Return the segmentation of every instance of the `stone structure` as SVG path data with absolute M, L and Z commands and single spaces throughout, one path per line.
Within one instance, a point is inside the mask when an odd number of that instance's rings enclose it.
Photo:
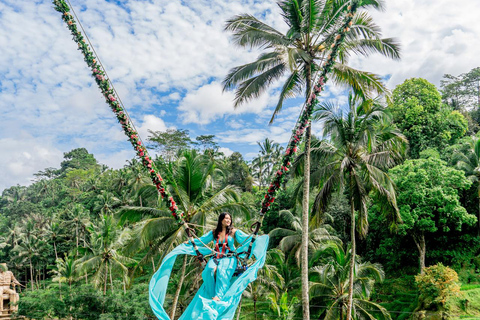
M 14 276 L 12 272 L 7 270 L 7 265 L 4 263 L 0 263 L 0 319 L 9 319 L 11 313 L 17 311 L 18 309 L 17 303 L 19 299 L 19 295 L 15 290 L 15 286 L 20 284 Z M 5 318 L 6 315 L 9 318 Z

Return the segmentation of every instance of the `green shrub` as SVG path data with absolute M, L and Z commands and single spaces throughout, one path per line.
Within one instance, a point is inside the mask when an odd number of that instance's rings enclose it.
M 420 308 L 422 309 L 435 310 L 444 309 L 448 298 L 457 295 L 460 291 L 460 285 L 458 279 L 458 274 L 452 269 L 440 263 L 424 269 L 424 273 L 416 276 L 415 279 L 420 295 L 419 300 L 421 304 Z

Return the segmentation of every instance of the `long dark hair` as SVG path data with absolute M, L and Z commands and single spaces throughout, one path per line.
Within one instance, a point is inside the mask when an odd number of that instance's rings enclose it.
M 229 227 L 228 225 L 226 228 L 226 236 L 229 235 L 232 229 L 233 225 L 233 218 L 231 214 L 227 212 L 224 212 L 219 215 L 217 225 L 214 231 L 213 230 L 214 239 L 217 239 L 218 235 L 222 230 L 222 221 L 225 219 L 226 215 L 229 215 L 231 219 L 231 223 Z

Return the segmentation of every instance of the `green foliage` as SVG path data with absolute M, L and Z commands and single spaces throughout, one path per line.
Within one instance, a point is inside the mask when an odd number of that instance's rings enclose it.
M 435 232 L 440 229 L 446 233 L 452 229 L 461 230 L 462 224 L 473 225 L 476 221 L 476 217 L 468 213 L 461 205 L 459 201 L 459 189 L 468 189 L 472 183 L 464 177 L 463 172 L 447 166 L 444 161 L 434 158 L 427 159 L 408 160 L 402 165 L 393 168 L 389 172 L 399 191 L 397 199 L 401 214 L 404 223 L 400 226 L 400 233 L 405 234 L 411 229 L 415 232 Z
M 147 317 L 154 317 L 148 303 L 148 284 L 141 284 L 135 286 L 129 290 L 127 294 L 120 290 L 116 290 L 108 295 L 103 295 L 97 290 L 89 285 L 80 285 L 76 286 L 71 289 L 65 289 L 61 295 L 58 287 L 52 285 L 45 289 L 32 291 L 25 291 L 20 295 L 19 315 L 35 319 L 48 319 L 57 318 L 64 319 L 69 318 L 89 320 L 108 319 L 114 320 L 127 319 L 144 319 Z
M 460 74 L 459 76 L 454 76 L 446 73 L 441 81 L 442 98 L 445 102 L 459 110 L 464 109 L 472 109 L 477 108 L 480 104 L 480 68 L 478 67 L 471 70 L 467 73 Z
M 295 307 L 298 302 L 298 298 L 294 295 L 288 302 L 288 292 L 283 292 L 278 302 L 275 294 L 271 293 L 267 296 L 270 301 L 270 305 L 271 309 L 275 311 L 278 319 L 285 320 L 290 320 L 294 319 L 295 313 Z
M 423 79 L 416 78 L 406 80 L 403 84 L 396 87 L 393 93 L 393 103 L 390 107 L 394 118 L 394 121 L 409 141 L 410 148 L 409 153 L 412 158 L 418 158 L 421 151 L 430 148 L 436 148 L 441 151 L 449 144 L 453 144 L 467 132 L 468 126 L 467 120 L 457 111 L 453 111 L 451 107 L 442 104 L 441 98 L 440 94 L 434 85 Z
M 65 160 L 61 162 L 60 167 L 59 173 L 63 176 L 71 169 L 77 169 L 88 170 L 94 168 L 98 168 L 99 166 L 96 160 L 93 155 L 89 153 L 85 148 L 79 148 L 71 150 L 70 152 L 64 153 L 64 158 Z
M 421 308 L 433 309 L 444 308 L 449 297 L 457 296 L 460 291 L 460 286 L 457 273 L 452 269 L 440 263 L 424 269 L 424 273 L 416 276 L 415 279 L 420 295 Z
M 147 139 L 152 142 L 155 149 L 159 150 L 164 158 L 168 161 L 173 160 L 179 151 L 186 149 L 192 144 L 192 142 L 189 136 L 189 131 L 182 129 L 168 129 L 165 131 L 155 131 L 149 130 L 150 135 Z

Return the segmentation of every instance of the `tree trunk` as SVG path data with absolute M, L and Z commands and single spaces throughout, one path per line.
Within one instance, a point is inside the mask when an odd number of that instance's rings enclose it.
M 349 274 L 349 287 L 347 305 L 347 312 L 346 319 L 349 320 L 352 318 L 353 291 L 354 273 L 356 250 L 355 227 L 355 212 L 353 195 L 352 190 L 353 179 L 354 178 L 350 177 L 351 181 L 350 186 L 351 189 L 350 194 L 350 199 L 351 221 L 351 226 L 350 230 L 351 236 L 351 258 Z
M 254 319 L 257 320 L 257 300 L 255 296 L 253 300 L 254 308 Z
M 156 271 L 154 260 L 153 255 L 151 258 L 153 270 L 153 273 L 157 272 Z
M 306 130 L 305 143 L 304 176 L 302 208 L 302 229 L 301 252 L 301 273 L 302 295 L 303 319 L 310 320 L 309 305 L 309 290 L 308 267 L 308 253 L 309 231 L 309 198 L 310 176 L 310 153 L 311 131 L 311 126 L 309 125 Z
M 477 217 L 477 236 L 480 237 L 480 181 L 477 183 L 479 183 L 477 191 L 478 197 L 478 209 L 479 209 Z
M 108 263 L 107 261 L 105 268 L 105 274 L 104 278 L 105 276 L 104 283 L 104 295 L 106 295 L 107 286 L 108 276 Z
M 172 304 L 172 308 L 170 318 L 174 320 L 178 301 L 181 290 L 185 277 L 187 261 L 188 256 L 186 255 L 185 254 L 183 261 L 180 278 L 175 294 L 174 299 Z
M 34 284 L 33 271 L 33 267 L 32 262 L 30 257 L 29 261 L 30 265 L 30 269 L 31 285 L 32 291 L 34 291 Z
M 112 295 L 114 291 L 113 285 L 112 270 L 112 266 L 110 265 L 109 272 L 110 276 L 110 280 Z
M 304 166 L 303 198 L 302 201 L 302 229 L 301 252 L 301 274 L 302 294 L 302 298 L 303 320 L 310 320 L 309 305 L 309 290 L 308 267 L 308 253 L 309 231 L 309 202 L 310 180 L 310 154 L 311 132 L 311 125 L 309 124 L 306 129 L 305 137 Z M 307 96 L 310 96 L 311 92 L 311 69 L 309 64 L 307 66 Z
M 418 236 L 413 236 L 415 243 L 419 252 L 419 260 L 420 274 L 424 274 L 425 264 L 426 248 L 425 237 L 423 233 L 422 233 Z
M 58 257 L 56 245 L 55 241 L 53 242 L 54 246 L 54 250 L 56 258 L 57 261 L 58 259 Z
M 241 310 L 242 301 L 242 297 L 240 297 L 240 300 L 239 305 L 237 309 L 237 315 L 236 320 L 240 320 Z
M 76 248 L 78 249 L 79 244 L 78 233 L 78 226 L 76 223 L 76 234 L 75 232 L 76 236 Z

